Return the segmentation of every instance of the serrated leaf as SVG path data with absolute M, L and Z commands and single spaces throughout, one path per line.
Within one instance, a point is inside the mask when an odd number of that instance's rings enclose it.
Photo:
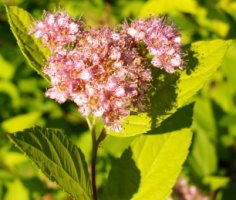
M 57 182 L 60 187 L 70 194 L 73 198 L 81 200 L 91 200 L 92 198 L 91 186 L 86 162 L 83 154 L 80 149 L 76 146 L 64 135 L 60 131 L 53 129 L 48 129 L 37 127 L 35 128 L 27 129 L 21 132 L 17 132 L 15 135 L 11 134 L 8 135 L 13 142 L 24 152 L 28 155 L 30 159 L 34 161 L 34 162 L 42 171 L 46 175 L 52 180 Z
M 39 40 L 35 39 L 32 35 L 29 34 L 30 30 L 30 28 L 33 24 L 34 23 L 33 18 L 28 12 L 22 9 L 15 6 L 6 6 L 6 10 L 8 18 L 9 23 L 12 31 L 17 41 L 18 46 L 30 65 L 31 65 L 34 70 L 35 70 L 42 76 L 47 80 L 49 80 L 44 75 L 41 70 L 42 68 L 45 64 L 48 53 L 46 49 L 42 47 L 42 45 Z
M 187 156 L 192 136 L 190 129 L 182 129 L 171 133 L 151 135 L 143 135 L 136 138 L 128 149 L 122 154 L 121 158 L 114 162 L 108 178 L 104 194 L 103 199 L 108 200 L 110 199 L 115 200 L 144 200 L 151 200 L 155 199 L 162 200 L 166 200 L 170 194 L 173 186 L 181 170 L 181 167 Z
M 179 73 L 171 74 L 166 73 L 162 71 L 156 71 L 154 79 L 154 88 L 156 88 L 155 93 L 152 97 L 151 102 L 151 108 L 149 113 L 142 113 L 137 115 L 129 116 L 123 119 L 122 124 L 124 128 L 120 133 L 116 133 L 111 130 L 108 130 L 108 134 L 120 137 L 124 137 L 131 136 L 144 133 L 150 130 L 159 127 L 162 121 L 163 121 L 171 115 L 176 112 L 177 109 L 181 107 L 198 91 L 202 88 L 204 84 L 216 70 L 221 64 L 224 56 L 228 48 L 232 41 L 216 40 L 211 41 L 202 41 L 193 43 L 188 49 L 188 57 L 185 59 L 189 61 L 188 62 L 185 70 Z

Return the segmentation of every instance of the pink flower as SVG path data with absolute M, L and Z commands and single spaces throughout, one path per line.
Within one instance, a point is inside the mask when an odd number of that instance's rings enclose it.
M 82 70 L 79 75 L 79 77 L 81 80 L 88 81 L 92 78 L 92 76 L 91 72 L 88 71 L 90 70 L 84 69 L 86 70 Z
M 129 35 L 130 35 L 138 42 L 142 41 L 146 44 L 149 54 L 153 56 L 153 58 L 151 62 L 153 66 L 158 68 L 165 69 L 169 73 L 174 73 L 176 68 L 183 69 L 183 61 L 181 57 L 182 52 L 181 51 L 181 39 L 180 35 L 175 27 L 171 24 L 167 24 L 163 18 L 157 18 L 151 17 L 144 20 L 140 19 L 132 21 L 130 25 L 124 23 L 123 27 Z
M 64 103 L 67 99 L 68 98 L 66 93 L 65 92 L 61 90 L 56 87 L 55 87 L 48 89 L 45 95 L 48 97 L 52 98 L 50 99 L 55 99 L 56 101 L 60 103 Z
M 62 12 L 58 12 L 56 13 L 46 13 L 43 20 L 40 20 L 36 22 L 35 27 L 33 27 L 30 33 L 30 34 L 34 34 L 36 38 L 40 38 L 46 47 L 48 47 L 51 51 L 55 51 L 62 48 L 63 46 L 64 45 L 75 42 L 77 38 L 78 35 L 82 32 L 83 28 L 81 20 L 77 21 L 69 17 L 66 13 Z
M 120 86 L 121 87 L 116 88 L 115 93 L 116 97 L 121 97 L 125 96 L 125 89 L 124 88 Z
M 132 110 L 146 110 L 149 94 L 148 93 L 151 85 L 152 77 L 150 65 L 146 56 L 139 48 L 140 40 L 146 44 L 147 51 L 153 56 L 151 63 L 154 67 L 163 68 L 170 73 L 174 73 L 175 68 L 183 68 L 183 62 L 181 58 L 180 44 L 181 38 L 173 26 L 165 23 L 162 19 L 150 18 L 146 20 L 135 20 L 129 25 L 123 25 L 123 31 L 107 28 L 94 29 L 90 28 L 84 29 L 82 20 L 75 21 L 63 12 L 56 13 L 47 13 L 43 20 L 36 22 L 35 26 L 31 31 L 36 37 L 41 39 L 45 46 L 51 50 L 51 54 L 48 59 L 48 63 L 42 71 L 51 79 L 51 87 L 47 91 L 45 95 L 61 103 L 70 100 L 75 102 L 79 110 L 83 116 L 87 116 L 91 114 L 96 117 L 100 117 L 104 121 L 105 125 L 118 132 L 122 129 L 121 119 L 131 114 Z

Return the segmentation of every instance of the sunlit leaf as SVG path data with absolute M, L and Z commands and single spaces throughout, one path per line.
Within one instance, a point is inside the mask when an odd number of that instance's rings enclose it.
M 35 70 L 42 76 L 47 79 L 43 74 L 41 69 L 45 64 L 48 53 L 45 48 L 43 48 L 41 43 L 31 35 L 29 34 L 30 30 L 30 26 L 31 28 L 33 24 L 34 23 L 33 18 L 28 12 L 20 8 L 13 6 L 6 7 L 7 14 L 8 16 L 8 20 L 12 31 L 23 54 L 29 63 L 33 68 Z
M 9 80 L 10 79 L 13 77 L 15 70 L 14 66 L 10 63 L 7 61 L 0 55 L 0 64 L 1 62 L 0 71 L 0 78 Z
M 227 52 L 227 54 L 225 56 L 224 63 L 223 61 L 222 67 L 222 71 L 226 74 L 228 79 L 229 79 L 229 81 L 233 86 L 236 85 L 236 75 L 235 68 L 236 56 L 235 58 L 236 50 L 236 43 L 235 39 L 232 43 L 232 44 Z
M 155 199 L 162 200 L 166 200 L 170 194 L 173 186 L 181 170 L 182 165 L 187 156 L 189 147 L 191 142 L 192 134 L 189 129 L 183 129 L 165 134 L 143 135 L 136 138 L 128 149 L 124 152 L 120 158 L 114 162 L 106 186 L 103 198 L 101 199 L 110 200 L 108 199 L 117 200 L 144 200 L 151 200 Z
M 20 180 L 17 179 L 13 181 L 8 184 L 7 192 L 4 198 L 4 200 L 30 200 L 30 195 L 28 190 L 27 189 Z
M 32 127 L 37 121 L 40 118 L 41 114 L 40 112 L 33 112 L 25 114 L 24 114 L 13 117 L 2 122 L 2 126 L 3 130 L 9 133 L 14 133 L 12 132 L 20 131 L 26 128 Z
M 162 0 L 150 0 L 146 2 L 143 7 L 140 14 L 141 17 L 146 17 L 151 15 L 152 14 L 158 15 L 162 14 L 171 13 L 178 11 L 181 11 L 186 13 L 190 13 L 192 14 L 197 13 L 198 9 L 198 6 L 196 1 L 192 0 L 174 0 L 170 1 Z
M 217 176 L 208 176 L 204 177 L 203 183 L 210 186 L 211 190 L 218 190 L 218 189 L 226 187 L 230 180 L 230 178 L 229 177 Z
M 91 188 L 90 181 L 88 173 L 87 165 L 83 154 L 80 149 L 76 146 L 64 135 L 60 131 L 53 129 L 47 129 L 36 127 L 37 128 L 27 129 L 21 132 L 17 132 L 16 134 L 9 134 L 10 139 L 25 153 L 26 153 L 42 171 L 46 175 L 52 180 L 57 182 L 60 187 L 67 192 L 77 200 L 91 200 Z
M 236 2 L 232 0 L 220 0 L 218 4 L 217 5 L 218 7 L 228 13 L 235 19 L 236 19 Z

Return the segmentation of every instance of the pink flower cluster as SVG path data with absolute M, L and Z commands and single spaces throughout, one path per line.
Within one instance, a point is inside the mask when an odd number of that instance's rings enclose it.
M 181 52 L 180 48 L 181 42 L 181 37 L 174 26 L 171 24 L 166 24 L 164 18 L 158 18 L 153 17 L 144 20 L 140 19 L 132 21 L 130 25 L 124 24 L 124 28 L 127 32 L 129 34 L 138 42 L 143 41 L 145 44 L 150 55 L 154 56 L 153 57 L 151 62 L 153 66 L 158 68 L 165 69 L 169 73 L 174 73 L 176 68 L 183 69 L 183 61 L 181 57 Z
M 45 13 L 44 20 L 40 21 L 37 22 L 30 33 L 33 34 L 36 38 L 40 38 L 46 47 L 47 47 L 52 51 L 56 51 L 62 49 L 63 45 L 64 45 L 75 42 L 77 37 L 82 31 L 82 29 L 83 25 L 81 20 L 75 21 L 77 20 L 72 19 L 69 15 L 63 12 L 60 12 L 55 14 L 53 13 Z
M 173 190 L 173 194 L 172 194 L 175 199 L 188 200 L 209 200 L 210 198 L 201 192 L 199 188 L 195 185 L 190 185 L 186 179 L 187 178 L 181 177 L 180 177 L 177 182 Z M 172 198 L 169 198 L 169 200 L 172 200 Z
M 108 28 L 95 29 L 91 28 L 84 28 L 82 20 L 76 21 L 63 12 L 46 14 L 43 20 L 37 22 L 31 31 L 36 38 L 40 38 L 45 46 L 50 49 L 51 53 L 48 62 L 43 71 L 51 80 L 51 87 L 47 91 L 45 95 L 61 103 L 65 102 L 68 99 L 76 103 L 82 115 L 87 116 L 91 114 L 96 117 L 100 117 L 104 121 L 105 125 L 118 132 L 122 129 L 121 123 L 121 119 L 126 116 L 130 115 L 132 111 L 145 109 L 147 105 L 148 93 L 151 86 L 152 77 L 151 70 L 151 65 L 146 56 L 141 53 L 137 47 L 137 43 L 142 40 L 146 43 L 148 51 L 154 55 L 152 63 L 155 66 L 166 69 L 167 72 L 173 73 L 175 67 L 182 68 L 182 61 L 180 57 L 180 37 L 171 25 L 166 25 L 159 19 L 138 20 L 131 23 L 130 27 L 123 25 L 123 30 L 119 30 Z

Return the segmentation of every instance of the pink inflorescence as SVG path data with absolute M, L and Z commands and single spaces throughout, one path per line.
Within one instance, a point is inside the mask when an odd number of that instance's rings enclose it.
M 151 63 L 157 67 L 164 68 L 168 73 L 173 73 L 175 67 L 183 68 L 180 56 L 180 36 L 171 25 L 165 25 L 161 19 L 152 18 L 145 20 L 138 20 L 131 23 L 130 27 L 123 25 L 124 29 L 119 31 L 115 29 L 107 28 L 96 29 L 90 28 L 84 28 L 81 20 L 76 21 L 63 12 L 51 14 L 51 13 L 46 14 L 43 20 L 36 22 L 35 26 L 31 31 L 36 38 L 40 38 L 45 46 L 50 49 L 51 54 L 43 71 L 51 80 L 51 87 L 47 90 L 46 95 L 60 103 L 64 103 L 68 99 L 74 101 L 77 105 L 82 115 L 87 116 L 91 114 L 96 117 L 100 117 L 107 126 L 118 132 L 122 129 L 121 122 L 122 118 L 129 115 L 132 111 L 145 109 L 152 78 L 150 63 L 145 55 L 137 48 L 138 44 L 141 40 L 145 43 L 150 54 L 154 56 Z
M 159 18 L 151 17 L 145 20 L 139 19 L 132 21 L 130 25 L 124 23 L 124 28 L 130 36 L 131 35 L 137 42 L 141 41 L 144 42 L 150 55 L 154 56 L 153 57 L 151 62 L 153 66 L 158 68 L 165 69 L 169 73 L 174 73 L 176 68 L 183 69 L 183 61 L 181 57 L 181 49 L 180 51 L 181 43 L 181 37 L 175 27 L 171 24 L 167 24 L 163 18 Z
M 43 42 L 45 46 L 49 48 L 50 50 L 55 51 L 60 50 L 63 46 L 64 45 L 75 42 L 77 37 L 82 31 L 83 28 L 81 20 L 77 21 L 71 18 L 67 13 L 63 12 L 59 12 L 57 13 L 45 13 L 44 20 L 40 21 L 37 22 L 31 32 L 36 38 L 40 38 Z

